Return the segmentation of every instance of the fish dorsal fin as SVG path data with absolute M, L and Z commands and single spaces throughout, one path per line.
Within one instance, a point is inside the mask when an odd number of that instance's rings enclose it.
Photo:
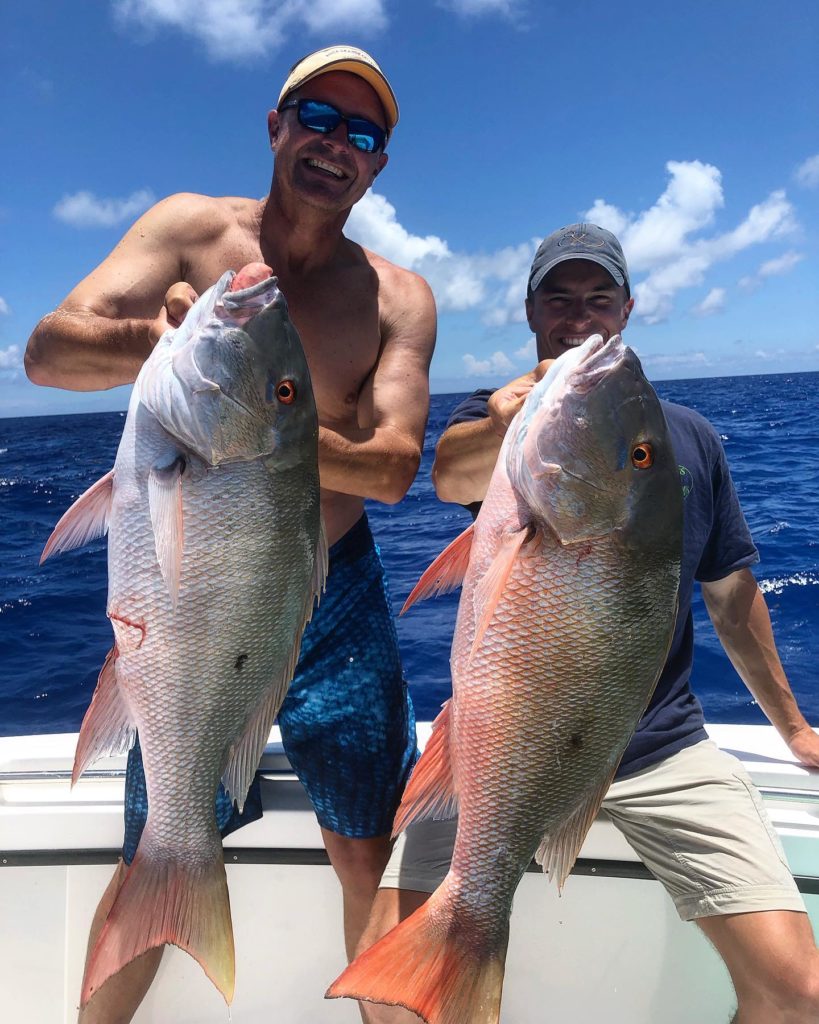
M 535 855 L 535 859 L 551 879 L 555 880 L 560 892 L 578 856 L 586 836 L 599 810 L 611 784 L 617 768 L 610 771 L 599 786 L 590 792 L 579 806 L 558 828 L 554 833 L 545 835 Z
M 60 518 L 46 544 L 40 559 L 40 565 L 52 555 L 77 548 L 101 536 L 107 531 L 113 491 L 114 471 L 111 470 L 98 480 L 79 497 Z
M 415 603 L 429 597 L 447 593 L 461 585 L 467 570 L 474 533 L 474 524 L 472 524 L 444 549 L 422 575 L 406 600 L 400 614 L 402 615 Z
M 475 635 L 469 657 L 470 662 L 476 652 L 491 621 L 520 551 L 525 542 L 533 537 L 533 529 L 527 525 L 515 531 L 506 534 L 494 559 L 483 577 L 477 585 L 473 597 L 474 605 L 482 610 L 476 625 Z
M 457 813 L 458 801 L 452 769 L 450 734 L 451 703 L 447 700 L 433 724 L 431 736 L 420 759 L 414 769 L 407 786 L 393 824 L 393 837 L 405 830 L 411 823 L 429 818 L 440 820 L 454 817 Z
M 258 766 L 274 721 L 288 690 L 298 661 L 301 641 L 304 629 L 311 618 L 318 596 L 323 589 L 327 573 L 328 559 L 326 534 L 322 520 L 320 527 L 311 586 L 303 607 L 301 623 L 296 633 L 293 649 L 282 673 L 272 684 L 248 719 L 245 729 L 229 754 L 228 765 L 222 778 L 224 787 L 242 811 L 247 792 Z
M 156 464 L 151 468 L 148 479 L 148 500 L 157 558 L 163 578 L 167 586 L 173 608 L 175 610 L 178 596 L 184 540 L 184 526 L 182 492 L 182 476 L 186 463 L 182 455 L 176 454 L 170 461 Z
M 97 759 L 104 756 L 115 756 L 127 752 L 134 744 L 136 729 L 119 687 L 116 670 L 117 649 L 116 644 L 108 653 L 101 669 L 91 703 L 84 717 L 77 744 L 72 775 L 72 787 L 84 771 Z

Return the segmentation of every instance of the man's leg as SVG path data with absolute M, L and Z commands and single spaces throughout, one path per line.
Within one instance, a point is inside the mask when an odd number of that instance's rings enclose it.
M 348 961 L 353 959 L 358 949 L 383 872 L 390 855 L 391 843 L 388 835 L 365 839 L 349 838 L 322 828 L 322 835 L 329 858 L 342 886 L 343 898 L 343 915 L 345 947 Z
M 145 953 L 125 966 L 102 985 L 78 1016 L 78 1024 L 129 1024 L 148 990 L 159 967 L 164 947 L 160 946 Z M 98 937 L 127 873 L 127 867 L 120 858 L 113 876 L 101 899 L 92 921 L 86 956 L 86 965 Z
M 700 918 L 696 922 L 720 954 L 730 973 L 737 997 L 738 1007 L 735 1024 L 817 1024 L 819 1020 L 819 955 L 807 914 L 790 911 L 765 911 Z

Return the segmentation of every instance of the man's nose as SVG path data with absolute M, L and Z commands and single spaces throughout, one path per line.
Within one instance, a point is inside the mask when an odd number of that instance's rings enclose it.
M 582 299 L 578 299 L 573 302 L 567 314 L 567 320 L 572 323 L 581 324 L 587 323 L 590 317 L 590 313 L 588 308 Z

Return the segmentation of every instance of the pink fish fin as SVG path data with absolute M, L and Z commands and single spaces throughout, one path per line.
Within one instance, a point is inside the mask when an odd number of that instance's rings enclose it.
M 156 553 L 161 572 L 168 589 L 172 605 L 175 610 L 178 596 L 184 540 L 182 486 L 182 476 L 185 466 L 185 459 L 178 454 L 169 463 L 152 466 L 148 479 L 148 500 Z
M 345 997 L 403 1007 L 419 1015 L 429 1024 L 497 1024 L 499 1018 L 508 931 L 491 941 L 460 923 L 450 906 L 446 880 L 425 904 L 373 946 L 357 957 L 327 990 L 326 998 Z
M 415 767 L 405 790 L 393 824 L 393 836 L 397 836 L 413 822 L 429 818 L 440 820 L 454 817 L 457 813 L 458 799 L 453 777 L 450 747 L 450 702 L 447 701 L 433 723 L 431 736 L 420 759 Z
M 40 565 L 52 555 L 77 548 L 103 535 L 107 530 L 113 492 L 114 472 L 112 469 L 98 480 L 79 497 L 60 518 L 46 544 L 40 559 Z
M 476 630 L 469 656 L 468 665 L 476 652 L 491 621 L 508 581 L 521 548 L 533 535 L 532 528 L 527 525 L 516 531 L 506 534 L 493 561 L 474 590 L 473 603 L 481 612 L 476 624 Z
M 133 746 L 136 730 L 131 714 L 124 700 L 117 680 L 116 663 L 118 653 L 116 644 L 108 653 L 101 669 L 91 703 L 84 717 L 77 744 L 72 775 L 72 786 L 76 783 L 83 772 L 97 759 L 104 756 L 113 756 L 124 753 Z
M 220 841 L 214 825 L 212 857 L 153 858 L 143 853 L 148 825 L 136 854 L 87 963 L 82 988 L 81 1003 L 83 1007 L 106 980 L 145 951 L 169 943 L 179 946 L 195 958 L 229 1004 L 234 994 L 235 958 L 228 890 Z
M 462 584 L 468 566 L 475 526 L 471 525 L 449 544 L 424 572 L 406 600 L 399 614 L 403 615 L 413 604 L 429 597 L 450 592 Z
M 535 860 L 551 878 L 556 881 L 560 892 L 579 854 L 586 836 L 600 808 L 613 779 L 615 770 L 612 770 L 598 787 L 591 791 L 577 808 L 559 827 L 552 835 L 548 834 L 544 837 L 535 855 Z

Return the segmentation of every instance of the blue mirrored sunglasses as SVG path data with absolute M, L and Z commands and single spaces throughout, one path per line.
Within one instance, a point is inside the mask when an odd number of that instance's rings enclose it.
M 378 125 L 364 118 L 358 117 L 347 117 L 330 104 L 309 99 L 295 99 L 280 105 L 279 111 L 296 108 L 299 123 L 307 129 L 324 134 L 334 131 L 341 122 L 347 125 L 347 137 L 350 144 L 361 151 L 371 153 L 383 149 L 386 142 L 386 132 Z

